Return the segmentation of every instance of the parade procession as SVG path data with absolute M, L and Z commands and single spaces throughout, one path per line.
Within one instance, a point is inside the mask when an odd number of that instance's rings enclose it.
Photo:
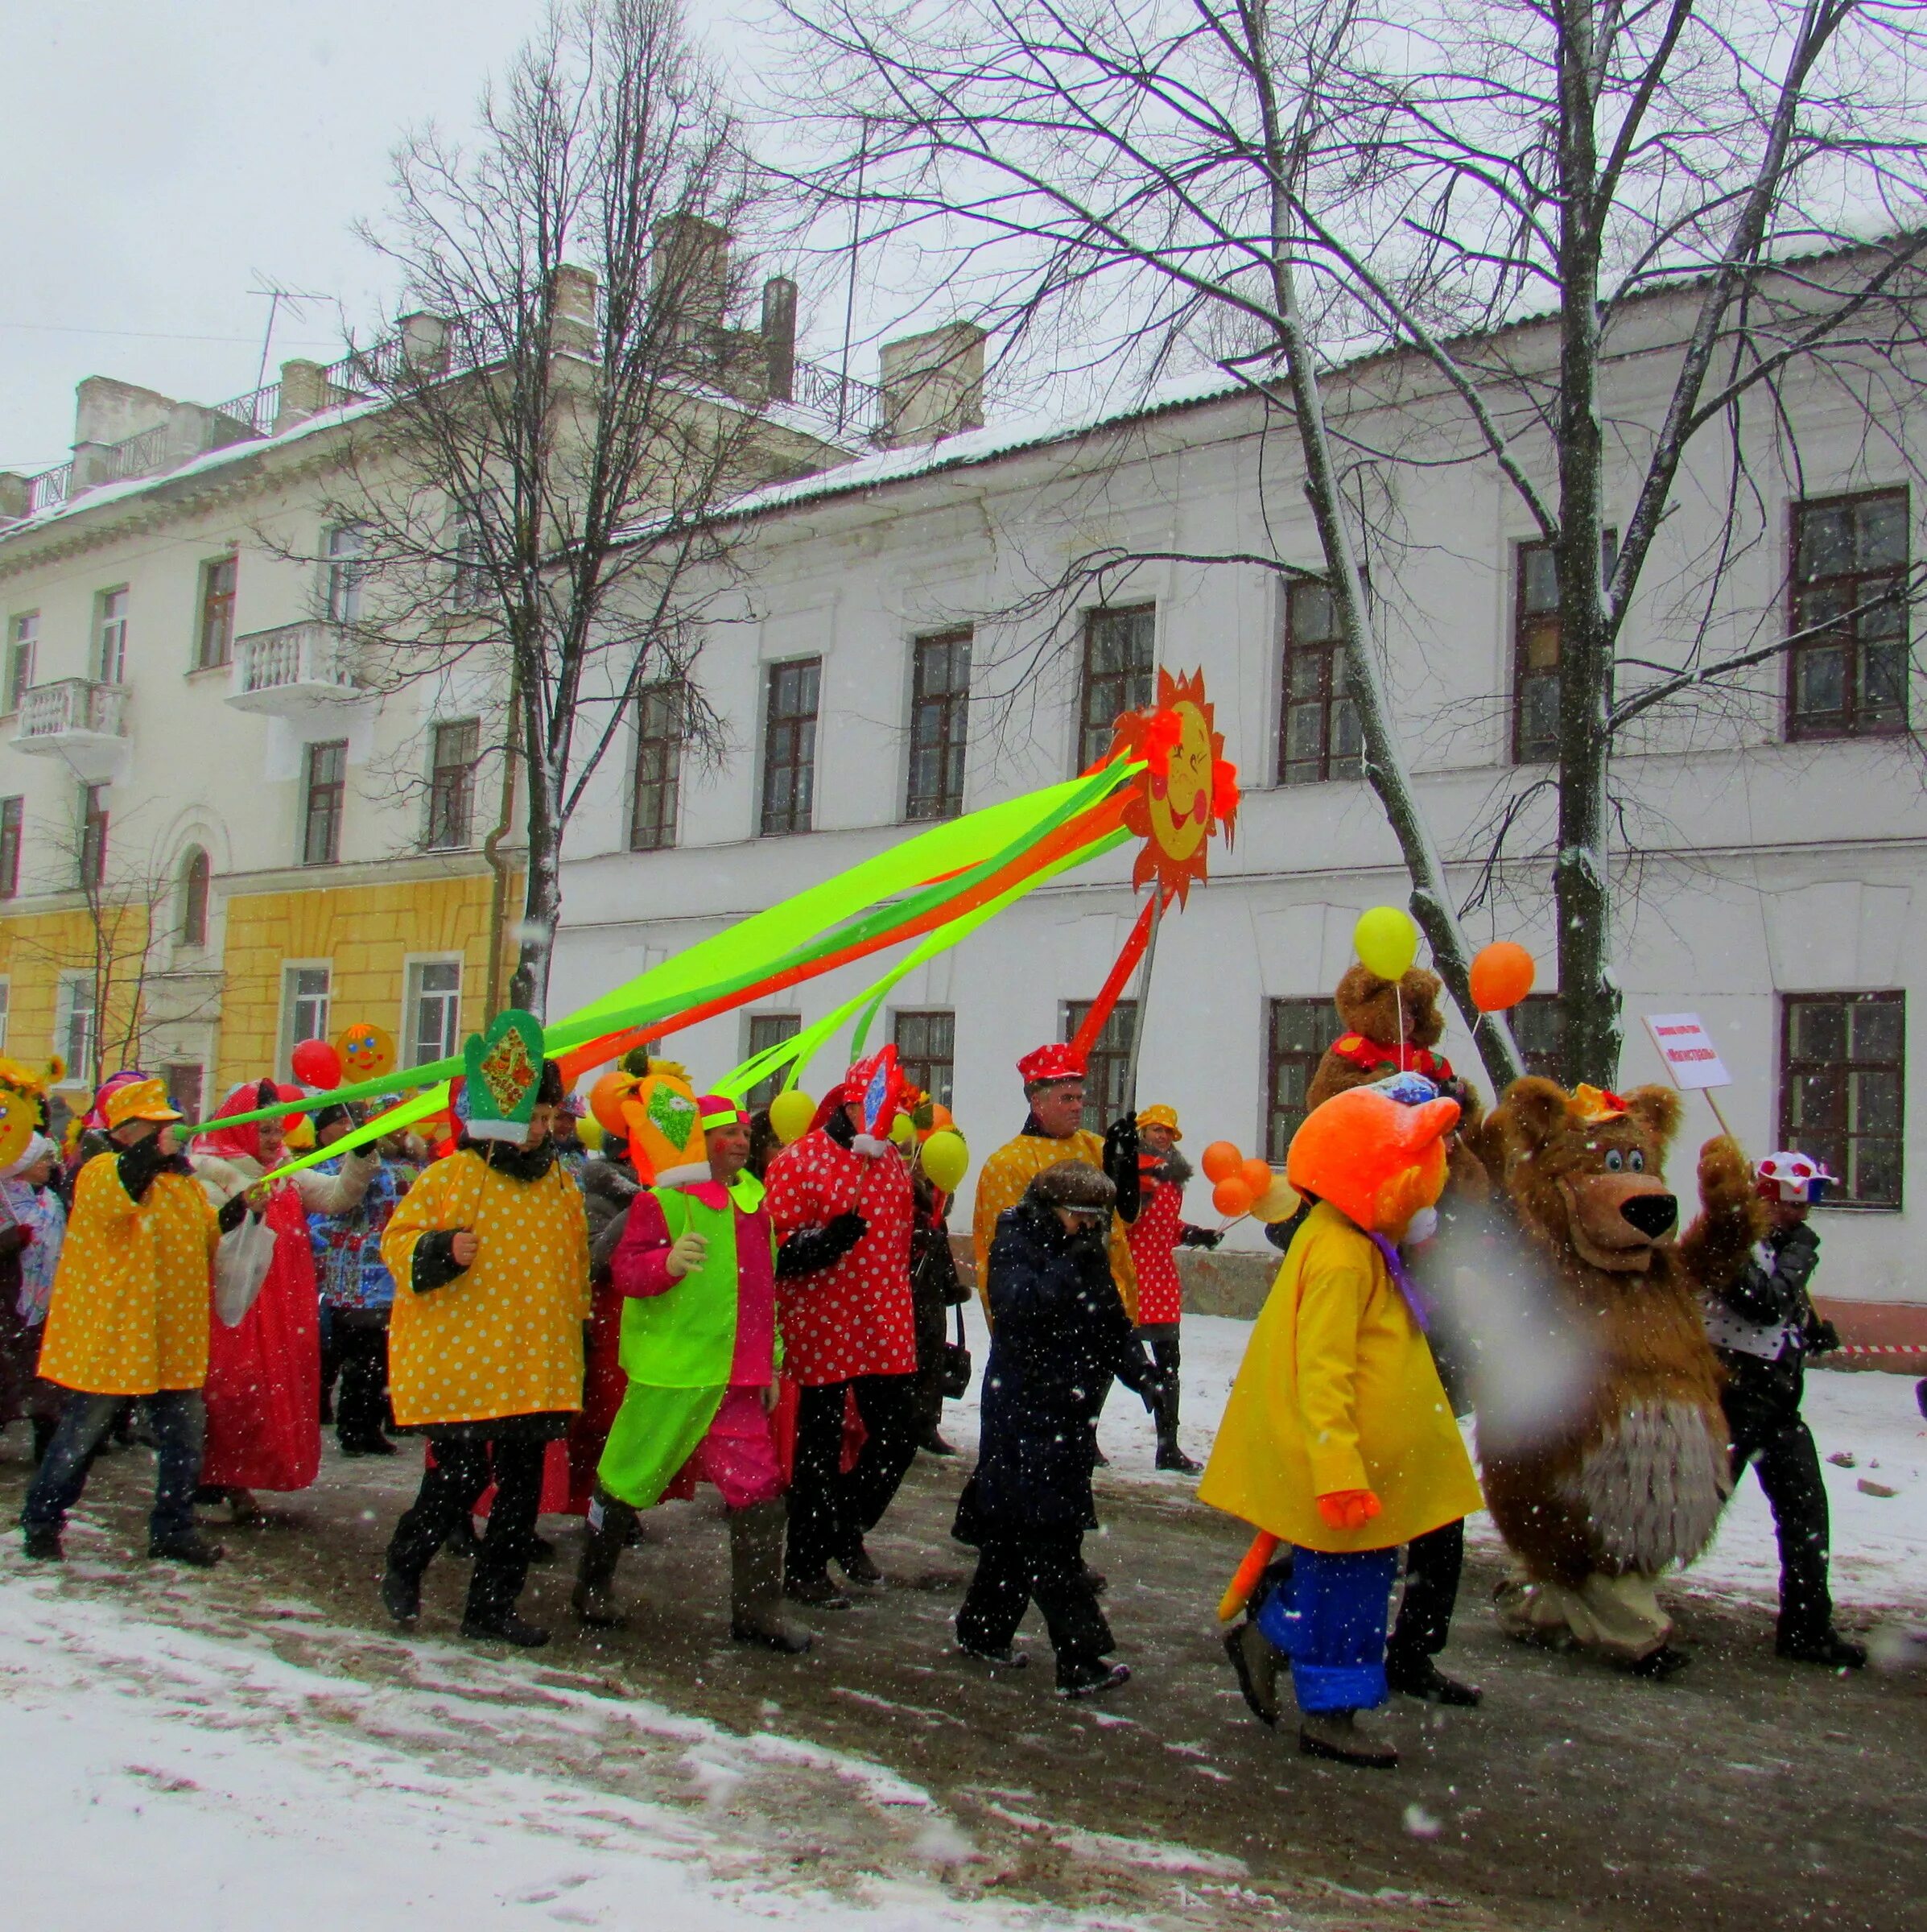
M 889 1928 L 1900 1927 L 1927 1882 L 1927 1345 L 1907 1014 L 1927 924 L 1913 605 L 1925 595 L 1927 40 L 1904 10 L 1749 1 L 1710 14 L 1488 1 L 1374 26 L 1347 7 L 1005 5 L 490 0 L 468 21 L 433 0 L 391 52 L 435 79 L 418 114 L 345 102 L 328 47 L 246 41 L 308 93 L 290 128 L 388 161 L 321 196 L 381 285 L 371 307 L 305 225 L 306 279 L 267 282 L 256 389 L 224 402 L 220 331 L 120 330 L 125 381 L 47 341 L 2 436 L 45 444 L 42 389 L 72 381 L 70 456 L 0 464 L 0 1872 L 21 1913 L 94 1928 L 642 1925 L 693 1932 L 766 1918 Z M 64 88 L 75 55 L 49 42 L 26 62 Z

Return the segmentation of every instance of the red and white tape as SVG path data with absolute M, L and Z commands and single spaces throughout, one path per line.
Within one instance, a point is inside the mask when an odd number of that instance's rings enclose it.
M 1849 1356 L 1905 1355 L 1927 1356 L 1927 1344 L 1844 1344 L 1836 1352 Z

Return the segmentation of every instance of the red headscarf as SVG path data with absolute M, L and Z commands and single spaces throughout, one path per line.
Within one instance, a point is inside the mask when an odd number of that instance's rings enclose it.
M 217 1130 L 197 1136 L 193 1150 L 231 1161 L 238 1158 L 262 1164 L 258 1134 L 259 1122 L 251 1122 L 241 1126 Z M 298 1098 L 295 1090 L 281 1088 L 270 1080 L 239 1084 L 230 1092 L 215 1117 L 217 1120 L 235 1115 L 252 1113 L 280 1099 Z M 299 1116 L 290 1114 L 281 1122 L 285 1132 Z

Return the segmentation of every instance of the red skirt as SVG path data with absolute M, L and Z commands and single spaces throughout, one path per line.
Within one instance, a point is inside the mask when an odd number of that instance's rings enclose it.
M 205 1485 L 291 1492 L 310 1486 L 319 1470 L 320 1363 L 316 1273 L 306 1219 L 296 1188 L 285 1183 L 274 1191 L 265 1219 L 277 1236 L 273 1261 L 253 1307 L 238 1325 L 229 1328 L 216 1315 L 211 1318 L 208 1368 L 205 1387 L 208 1430 L 200 1480 Z

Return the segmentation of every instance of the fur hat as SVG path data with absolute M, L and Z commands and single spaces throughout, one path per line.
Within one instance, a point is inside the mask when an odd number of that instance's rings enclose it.
M 1116 1188 L 1111 1179 L 1096 1166 L 1083 1161 L 1066 1161 L 1046 1168 L 1033 1179 L 1026 1191 L 1040 1205 L 1090 1214 L 1108 1216 L 1115 1203 Z

